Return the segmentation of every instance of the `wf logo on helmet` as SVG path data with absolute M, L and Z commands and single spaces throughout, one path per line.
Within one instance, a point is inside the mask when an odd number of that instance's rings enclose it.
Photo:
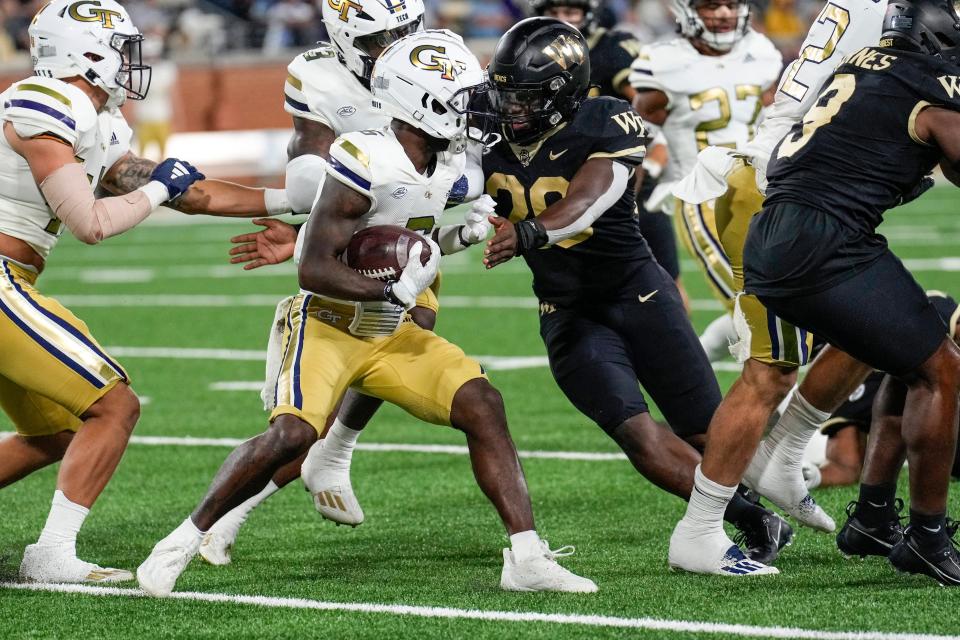
M 584 51 L 582 45 L 575 39 L 566 34 L 557 37 L 553 42 L 543 49 L 543 53 L 555 61 L 561 68 L 565 70 L 572 64 L 582 64 L 585 58 Z
M 71 5 L 67 8 L 67 12 L 70 18 L 83 22 L 100 22 L 105 29 L 115 29 L 114 20 L 121 22 L 125 20 L 119 11 L 100 8 L 101 3 L 97 0 L 82 0 Z M 84 10 L 85 6 L 90 8 Z
M 362 5 L 352 0 L 327 0 L 329 7 L 335 11 L 339 12 L 339 19 L 344 22 L 349 22 L 349 13 L 351 9 L 355 10 L 360 18 L 365 15 L 362 8 Z
M 433 70 L 441 72 L 441 77 L 445 80 L 453 80 L 457 74 L 466 69 L 466 63 L 459 61 L 450 59 L 445 53 L 445 47 L 432 45 L 422 45 L 415 48 L 411 53 L 410 60 L 413 65 L 426 70 Z M 426 56 L 422 55 L 425 52 L 433 52 Z

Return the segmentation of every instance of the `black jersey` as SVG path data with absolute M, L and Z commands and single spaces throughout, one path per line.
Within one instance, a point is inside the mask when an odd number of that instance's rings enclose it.
M 960 69 L 934 57 L 890 48 L 865 48 L 853 55 L 838 68 L 802 121 L 779 144 L 772 154 L 767 174 L 769 183 L 765 206 L 785 202 L 792 202 L 820 209 L 842 221 L 845 225 L 870 235 L 882 221 L 883 213 L 898 204 L 938 162 L 942 155 L 939 149 L 920 140 L 914 129 L 916 116 L 924 106 L 933 105 L 960 110 Z
M 640 117 L 625 101 L 606 97 L 588 98 L 571 120 L 534 145 L 521 148 L 502 139 L 484 155 L 482 161 L 486 190 L 496 201 L 496 213 L 515 222 L 538 215 L 551 204 L 563 198 L 576 173 L 587 160 L 598 157 L 611 158 L 632 168 L 641 162 L 645 151 L 646 134 Z M 616 203 L 596 220 L 590 228 L 578 235 L 553 245 L 529 252 L 524 256 L 534 275 L 534 291 L 539 298 L 557 304 L 573 304 L 578 301 L 617 298 L 625 283 L 651 255 L 639 231 L 633 192 L 631 184 Z
M 587 40 L 590 51 L 591 77 L 591 96 L 600 96 L 623 97 L 619 89 L 627 80 L 632 62 L 639 56 L 641 44 L 632 34 L 622 31 L 597 28 Z

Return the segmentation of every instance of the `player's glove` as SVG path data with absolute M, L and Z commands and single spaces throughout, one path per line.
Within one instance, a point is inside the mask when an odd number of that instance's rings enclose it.
M 441 251 L 438 245 L 428 237 L 424 237 L 422 241 L 414 243 L 409 252 L 406 266 L 398 280 L 387 283 L 383 292 L 386 299 L 410 309 L 415 306 L 417 297 L 433 283 L 437 275 Z M 430 249 L 430 256 L 426 264 L 422 264 L 420 260 L 422 248 L 422 242 L 426 242 Z
M 465 216 L 465 223 L 460 230 L 460 240 L 465 245 L 476 244 L 486 239 L 492 227 L 489 217 L 495 213 L 495 202 L 491 196 L 484 194 L 472 203 L 470 210 Z
M 908 192 L 903 195 L 899 203 L 901 205 L 908 203 L 920 197 L 921 195 L 934 186 L 935 182 L 931 175 L 926 175 Z
M 168 193 L 168 200 L 172 201 L 179 197 L 195 182 L 205 179 L 205 176 L 188 162 L 174 158 L 168 158 L 155 167 L 149 180 L 158 182 L 166 188 Z

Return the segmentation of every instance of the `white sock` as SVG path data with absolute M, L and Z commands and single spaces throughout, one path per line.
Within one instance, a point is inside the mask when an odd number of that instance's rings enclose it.
M 813 435 L 831 415 L 817 409 L 804 398 L 798 389 L 793 395 L 786 409 L 781 416 L 777 423 L 766 437 L 767 446 L 786 462 L 793 462 L 800 463 L 806 448 Z
M 723 517 L 728 504 L 736 490 L 736 486 L 728 487 L 717 483 L 709 479 L 702 472 L 699 463 L 695 469 L 695 482 L 684 518 L 691 524 L 707 533 L 716 530 L 722 532 Z
M 323 442 L 324 455 L 323 460 L 323 467 L 330 468 L 349 469 L 352 458 L 352 454 L 361 431 L 349 428 L 337 418 L 325 436 Z
M 271 479 L 262 490 L 239 505 L 220 518 L 213 526 L 210 530 L 215 530 L 219 534 L 230 539 L 234 539 L 254 508 L 278 491 L 280 487 L 274 482 Z
M 511 548 L 515 562 L 521 562 L 531 557 L 542 554 L 540 537 L 535 530 L 529 530 L 510 535 Z
M 192 540 L 198 547 L 206 531 L 200 531 L 188 516 L 167 538 L 174 538 Z
M 74 556 L 77 535 L 85 519 L 89 513 L 89 509 L 70 501 L 61 490 L 55 490 L 50 511 L 44 527 L 37 541 L 37 545 L 66 547 Z
M 730 357 L 729 347 L 739 340 L 734 326 L 732 314 L 725 313 L 712 321 L 700 336 L 700 341 L 710 361 L 715 362 Z

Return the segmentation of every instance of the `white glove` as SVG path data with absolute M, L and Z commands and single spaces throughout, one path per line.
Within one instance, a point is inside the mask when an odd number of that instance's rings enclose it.
M 495 202 L 490 195 L 484 194 L 473 202 L 469 211 L 465 216 L 465 221 L 461 234 L 463 241 L 469 244 L 476 244 L 485 240 L 492 228 L 492 225 L 487 218 L 495 213 Z
M 393 295 L 408 309 L 415 306 L 417 297 L 433 283 L 437 275 L 441 251 L 434 241 L 425 236 L 422 242 L 418 241 L 411 247 L 406 265 L 399 279 L 393 283 L 392 290 Z M 430 257 L 425 265 L 420 262 L 423 241 L 430 247 Z

